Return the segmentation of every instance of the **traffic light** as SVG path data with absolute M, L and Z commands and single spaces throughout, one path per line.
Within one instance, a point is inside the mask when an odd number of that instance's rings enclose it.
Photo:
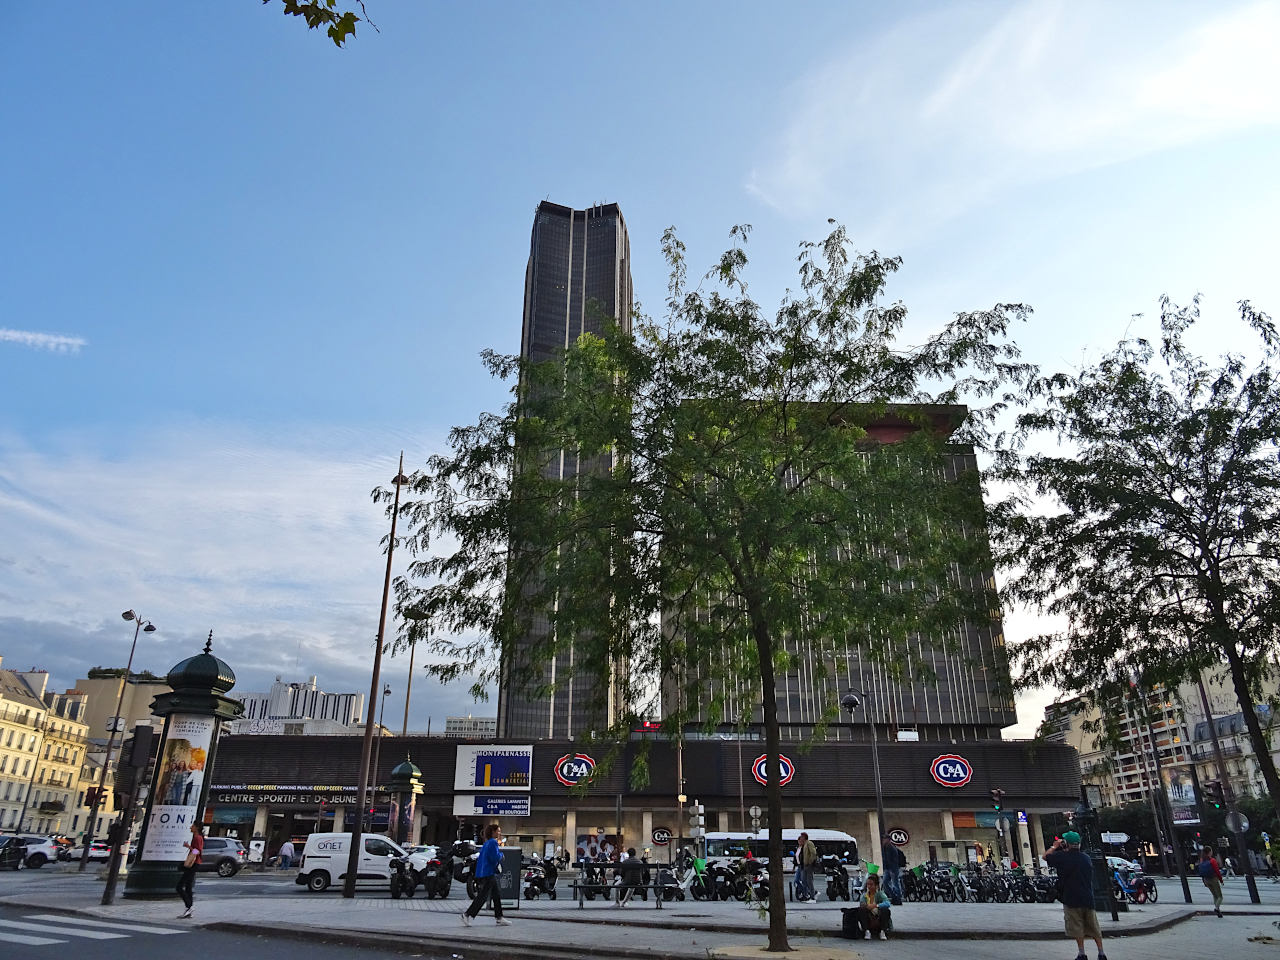
M 1003 789 L 993 788 L 990 793 L 994 810 L 998 812 L 1002 809 L 1003 799 L 1006 793 Z
M 1206 801 L 1216 810 L 1221 809 L 1224 801 L 1223 786 L 1221 780 L 1211 780 L 1204 783 L 1204 793 Z
M 691 829 L 691 836 L 696 838 L 703 834 L 705 826 L 705 805 L 695 802 L 690 809 L 690 816 L 689 821 Z
M 85 802 L 86 806 L 93 807 L 99 804 L 99 795 L 101 788 L 94 786 L 86 788 L 85 795 Z

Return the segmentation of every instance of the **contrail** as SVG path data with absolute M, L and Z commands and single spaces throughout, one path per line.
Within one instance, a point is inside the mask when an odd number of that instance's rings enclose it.
M 30 347 L 63 353 L 71 353 L 78 352 L 81 347 L 86 345 L 87 341 L 79 337 L 16 330 L 0 328 L 0 342 L 10 342 Z

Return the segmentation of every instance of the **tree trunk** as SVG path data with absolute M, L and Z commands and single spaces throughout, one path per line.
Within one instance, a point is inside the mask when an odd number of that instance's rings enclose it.
M 766 789 L 769 832 L 768 848 L 769 864 L 769 952 L 790 952 L 787 932 L 782 827 L 783 809 L 780 764 L 780 734 L 777 712 L 775 679 L 772 658 L 772 638 L 762 612 L 749 603 L 749 610 L 760 666 L 762 704 L 766 741 L 766 773 L 768 784 Z
M 1272 807 L 1280 817 L 1280 779 L 1271 752 L 1271 745 L 1261 727 L 1255 710 L 1243 661 L 1229 632 L 1221 645 L 1227 657 L 1233 684 L 1256 760 L 1262 772 L 1270 797 Z M 1224 789 L 1231 790 L 1229 783 L 1224 783 Z M 1207 722 L 1212 723 L 1213 717 L 1206 717 Z

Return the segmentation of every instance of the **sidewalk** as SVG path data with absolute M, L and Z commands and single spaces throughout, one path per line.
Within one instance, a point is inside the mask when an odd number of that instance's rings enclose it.
M 509 913 L 513 925 L 499 928 L 484 914 L 468 929 L 458 919 L 466 900 L 391 899 L 368 891 L 349 901 L 337 893 L 309 894 L 299 888 L 260 894 L 235 892 L 234 880 L 219 885 L 219 896 L 202 896 L 198 880 L 193 924 L 253 934 L 298 937 L 458 958 L 536 957 L 733 958 L 758 957 L 767 941 L 767 917 L 739 903 L 676 902 L 656 910 L 653 900 L 620 908 L 598 901 L 580 909 L 571 899 L 525 901 Z M 1061 956 L 1067 953 L 1060 904 L 906 904 L 894 910 L 896 933 L 890 944 L 840 939 L 841 903 L 789 904 L 788 925 L 797 960 L 848 960 L 891 950 L 897 960 L 936 955 L 940 938 L 951 942 L 949 956 Z M 1170 956 L 1167 944 L 1135 951 L 1139 939 L 1168 940 L 1159 934 L 1176 926 L 1180 946 L 1208 936 L 1216 954 L 1224 951 L 1223 934 L 1280 937 L 1272 921 L 1280 916 L 1280 904 L 1228 905 L 1231 921 L 1199 920 L 1209 908 L 1204 904 L 1185 905 L 1175 884 L 1163 892 L 1179 901 L 1133 907 L 1116 922 L 1100 917 L 1106 939 L 1127 938 L 1112 950 L 1115 957 Z M 94 917 L 177 925 L 178 902 L 122 900 L 107 908 L 99 903 L 103 886 L 90 875 L 7 888 L 0 904 L 72 911 Z

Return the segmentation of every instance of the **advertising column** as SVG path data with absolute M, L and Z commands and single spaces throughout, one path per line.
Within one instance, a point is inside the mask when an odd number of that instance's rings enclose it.
M 200 822 L 199 815 L 202 809 L 202 788 L 216 724 L 214 717 L 184 714 L 169 717 L 162 751 L 157 762 L 151 805 L 144 824 L 145 845 L 138 853 L 142 860 L 182 862 L 186 855 L 184 844 L 190 839 L 190 824 Z

